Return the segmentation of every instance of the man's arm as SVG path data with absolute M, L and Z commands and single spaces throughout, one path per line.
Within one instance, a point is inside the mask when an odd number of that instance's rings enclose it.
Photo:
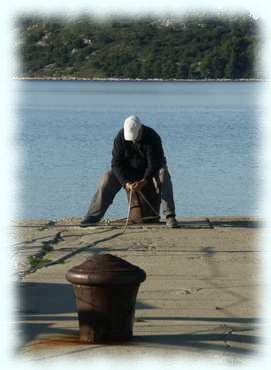
M 125 186 L 125 185 L 128 181 L 128 180 L 125 174 L 124 167 L 124 149 L 121 140 L 120 133 L 114 140 L 114 142 L 112 152 L 112 156 L 111 167 L 114 174 L 122 185 Z
M 147 183 L 159 170 L 162 166 L 162 162 L 164 158 L 164 154 L 160 137 L 157 134 L 157 136 L 153 138 L 152 142 L 148 145 L 146 153 L 147 165 L 143 178 L 132 185 L 132 189 L 135 190 L 141 190 Z
M 157 135 L 156 137 L 152 138 L 152 142 L 148 145 L 147 150 L 146 157 L 147 155 L 147 166 L 144 175 L 144 179 L 148 180 L 149 179 L 153 177 L 157 171 L 161 168 L 164 157 L 164 154 L 160 137 Z
M 125 161 L 124 150 L 122 143 L 121 133 L 115 139 L 114 141 L 112 153 L 112 158 L 111 167 L 114 174 L 122 185 L 127 191 L 131 191 L 135 188 L 137 184 L 134 182 L 129 181 L 126 175 L 124 168 Z

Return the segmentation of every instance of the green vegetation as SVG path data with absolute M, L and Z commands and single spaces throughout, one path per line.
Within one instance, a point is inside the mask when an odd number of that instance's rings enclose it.
M 170 19 L 144 18 L 132 20 L 128 19 L 108 19 L 105 23 L 89 17 L 82 17 L 76 20 L 69 20 L 62 18 L 22 17 L 18 20 L 19 36 L 19 51 L 22 63 L 22 77 L 67 77 L 98 78 L 183 79 L 227 79 L 254 78 L 258 77 L 256 60 L 259 36 L 257 23 L 250 15 L 230 16 L 192 16 L 179 19 Z
M 40 267 L 47 264 L 48 263 L 53 261 L 51 259 L 43 258 L 39 258 L 34 256 L 30 256 L 29 258 L 28 256 L 28 260 L 31 266 L 31 267 L 35 268 L 36 267 Z

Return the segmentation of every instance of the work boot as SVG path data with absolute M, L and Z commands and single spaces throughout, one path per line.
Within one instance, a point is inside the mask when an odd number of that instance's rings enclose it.
M 170 228 L 176 228 L 178 227 L 178 223 L 175 217 L 176 216 L 171 216 L 171 215 L 167 217 L 166 218 L 166 226 Z
M 94 226 L 95 224 L 99 222 L 99 219 L 98 219 L 94 217 L 87 217 L 89 218 L 85 218 L 80 222 L 79 226 L 82 227 Z

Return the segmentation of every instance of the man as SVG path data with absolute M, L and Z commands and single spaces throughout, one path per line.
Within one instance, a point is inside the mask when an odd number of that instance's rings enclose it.
M 158 178 L 160 184 L 162 209 L 166 219 L 166 225 L 169 227 L 178 227 L 175 217 L 175 207 L 171 179 L 167 167 L 160 136 L 151 128 L 142 124 L 137 116 L 129 116 L 124 123 L 124 128 L 120 130 L 114 141 L 112 153 L 111 171 L 106 172 L 102 178 L 98 186 L 87 213 L 80 225 L 84 227 L 97 222 L 103 217 L 108 208 L 112 203 L 115 196 L 119 190 L 123 187 L 128 191 L 133 190 L 141 190 L 145 185 L 149 181 L 154 177 Z

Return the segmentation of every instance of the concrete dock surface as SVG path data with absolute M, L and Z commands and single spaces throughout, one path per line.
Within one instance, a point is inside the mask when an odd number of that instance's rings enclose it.
M 42 360 L 66 357 L 87 358 L 99 355 L 152 355 L 217 357 L 235 361 L 241 361 L 261 352 L 261 338 L 260 285 L 259 272 L 261 265 L 261 247 L 257 241 L 262 225 L 256 218 L 246 217 L 211 217 L 185 218 L 178 218 L 180 228 L 168 229 L 163 223 L 157 224 L 129 225 L 123 234 L 124 221 L 113 221 L 85 228 L 79 227 L 79 219 L 66 219 L 54 221 L 42 220 L 29 220 L 18 223 L 13 229 L 16 234 L 14 266 L 18 303 L 15 329 L 20 336 L 21 341 L 17 356 L 27 358 Z M 91 345 L 80 342 L 77 316 L 72 287 L 64 277 L 67 270 L 94 255 L 102 253 L 110 253 L 120 257 L 144 269 L 147 275 L 146 281 L 140 285 L 135 313 L 134 334 L 132 341 L 120 344 Z

